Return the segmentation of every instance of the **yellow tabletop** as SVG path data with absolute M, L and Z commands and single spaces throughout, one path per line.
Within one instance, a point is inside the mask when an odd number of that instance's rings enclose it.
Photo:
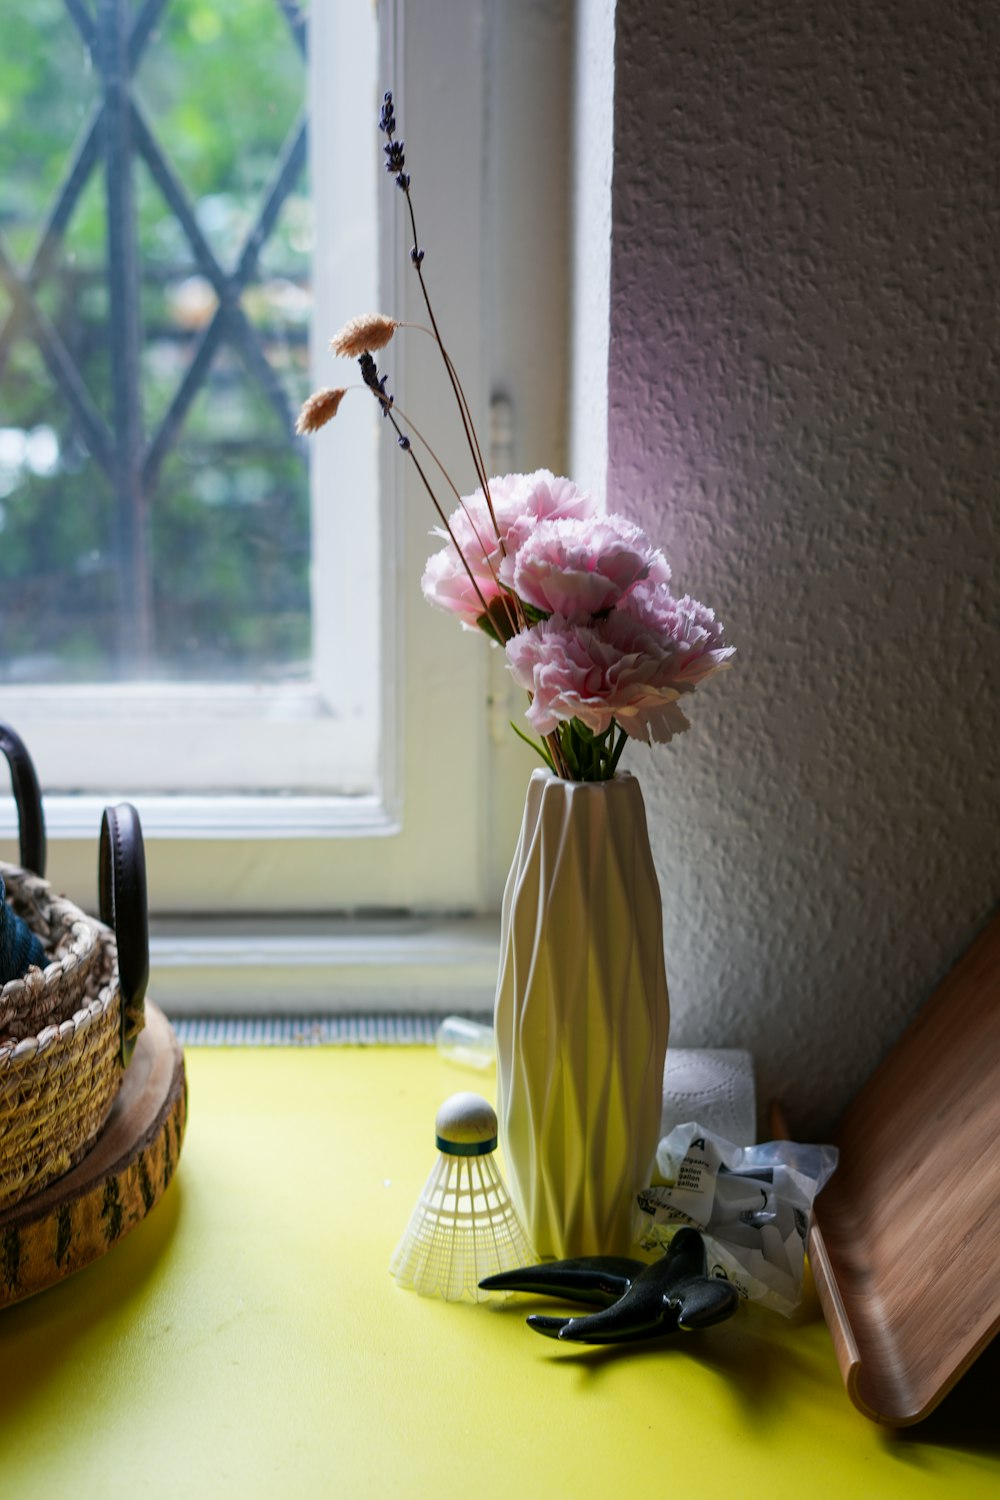
M 713 1331 L 621 1349 L 564 1348 L 525 1329 L 525 1313 L 544 1304 L 520 1296 L 502 1304 L 448 1305 L 397 1289 L 386 1266 L 435 1157 L 432 1122 L 441 1099 L 466 1087 L 492 1096 L 493 1077 L 458 1071 L 427 1048 L 187 1049 L 191 1112 L 181 1164 L 161 1205 L 108 1256 L 63 1284 L 0 1313 L 0 1481 L 10 1497 L 224 1496 L 471 1497 L 475 1500 L 639 1496 L 740 1497 L 960 1497 L 1000 1494 L 1000 1446 L 969 1379 L 927 1423 L 901 1434 L 878 1428 L 854 1410 L 844 1393 L 827 1331 L 810 1288 L 797 1325 L 752 1307 Z

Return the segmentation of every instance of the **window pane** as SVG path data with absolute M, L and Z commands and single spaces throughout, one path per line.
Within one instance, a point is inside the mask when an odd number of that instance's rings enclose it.
M 0 623 L 3 634 L 0 681 L 25 684 L 175 680 L 228 682 L 306 680 L 311 675 L 310 508 L 306 458 L 292 431 L 293 415 L 308 386 L 311 225 L 303 109 L 307 88 L 303 7 L 286 0 L 76 0 L 7 0 L 0 78 Z M 114 59 L 123 58 L 128 87 L 116 82 Z

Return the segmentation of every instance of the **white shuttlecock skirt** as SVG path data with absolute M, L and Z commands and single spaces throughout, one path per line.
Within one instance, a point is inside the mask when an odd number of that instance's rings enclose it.
M 492 1274 L 535 1263 L 536 1257 L 519 1220 L 492 1152 L 482 1155 L 439 1155 L 390 1263 L 390 1270 L 400 1286 L 416 1290 L 419 1294 L 449 1300 L 484 1300 L 491 1294 L 479 1289 L 479 1281 Z

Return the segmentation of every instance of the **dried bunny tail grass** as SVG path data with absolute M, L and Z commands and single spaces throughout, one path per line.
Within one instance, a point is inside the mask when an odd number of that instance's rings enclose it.
M 335 416 L 346 393 L 346 388 L 323 388 L 310 395 L 302 405 L 296 425 L 296 433 L 300 435 L 311 433 L 321 428 Z
M 366 352 L 373 353 L 383 349 L 391 340 L 395 331 L 400 325 L 398 321 L 387 316 L 373 313 L 357 317 L 348 321 L 331 340 L 330 347 L 335 354 L 346 357 L 357 357 Z

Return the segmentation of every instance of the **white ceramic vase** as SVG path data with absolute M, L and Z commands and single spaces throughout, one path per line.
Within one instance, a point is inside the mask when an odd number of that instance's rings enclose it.
M 500 965 L 495 1012 L 500 1133 L 512 1196 L 541 1257 L 629 1253 L 637 1227 L 635 1193 L 649 1182 L 659 1132 L 669 1011 L 663 952 L 662 910 L 639 783 L 628 772 L 602 783 L 570 783 L 538 769 L 529 782 L 521 831 L 503 898 Z

